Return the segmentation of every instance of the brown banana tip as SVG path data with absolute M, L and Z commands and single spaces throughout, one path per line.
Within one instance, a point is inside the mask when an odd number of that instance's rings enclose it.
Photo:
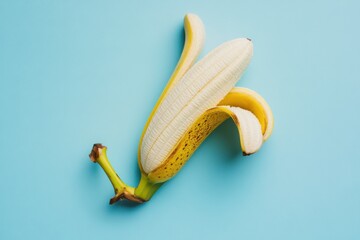
M 248 39 L 251 43 L 252 39 L 251 38 L 247 38 L 247 41 Z
M 110 200 L 109 204 L 112 205 L 120 200 L 120 201 L 127 200 L 131 202 L 133 202 L 139 204 L 146 202 L 146 201 L 142 199 L 137 197 L 132 194 L 128 193 L 125 189 L 125 191 L 119 194 L 117 194 L 112 198 Z
M 253 154 L 251 153 L 241 152 L 243 153 L 243 156 L 249 156 Z
M 106 147 L 99 143 L 95 144 L 94 143 L 91 153 L 89 155 L 91 161 L 95 163 L 96 163 L 98 158 L 99 158 L 100 154 L 100 150 L 106 148 Z
M 116 195 L 112 198 L 110 200 L 109 204 L 112 205 L 118 201 L 123 199 L 123 194 L 118 194 L 120 195 Z

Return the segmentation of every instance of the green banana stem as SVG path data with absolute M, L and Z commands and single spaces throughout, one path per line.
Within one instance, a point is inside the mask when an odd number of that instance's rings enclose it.
M 160 187 L 163 183 L 154 183 L 150 181 L 149 180 L 146 176 L 146 175 L 142 173 L 141 176 L 141 178 L 138 187 L 136 187 L 135 191 L 135 195 L 138 196 L 139 196 L 146 201 L 148 201 L 152 196 Z
M 107 148 L 100 144 L 94 144 L 93 148 L 89 156 L 92 161 L 99 164 L 105 172 L 114 188 L 115 196 L 109 200 L 111 205 L 118 201 L 126 199 L 130 201 L 138 203 L 142 203 L 149 200 L 152 196 L 163 183 L 154 183 L 150 182 L 146 176 L 142 173 L 138 187 L 134 188 L 124 183 L 121 179 L 116 173 L 114 169 L 110 163 L 106 154 Z

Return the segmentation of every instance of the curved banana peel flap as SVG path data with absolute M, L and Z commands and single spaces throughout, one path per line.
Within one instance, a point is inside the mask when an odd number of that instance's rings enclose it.
M 272 133 L 274 122 L 273 114 L 270 107 L 263 97 L 256 92 L 250 89 L 240 87 L 236 87 L 231 90 L 223 100 L 218 104 L 219 106 L 223 105 L 227 105 L 242 108 L 250 111 L 256 116 L 259 121 L 261 125 L 264 141 L 268 139 Z

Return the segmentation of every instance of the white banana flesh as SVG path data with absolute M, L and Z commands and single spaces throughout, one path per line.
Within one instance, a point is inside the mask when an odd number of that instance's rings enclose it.
M 209 108 L 216 106 L 235 85 L 248 65 L 253 53 L 253 46 L 251 40 L 244 38 L 240 38 L 225 43 L 216 48 L 186 72 L 184 76 L 176 82 L 166 95 L 154 114 L 143 137 L 141 148 L 141 162 L 143 169 L 147 174 L 160 165 L 166 158 L 179 140 L 195 120 Z

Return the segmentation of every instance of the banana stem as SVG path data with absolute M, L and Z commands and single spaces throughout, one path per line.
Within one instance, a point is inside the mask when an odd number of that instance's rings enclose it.
M 162 184 L 160 182 L 159 184 L 150 182 L 146 176 L 142 174 L 140 182 L 137 188 L 132 187 L 124 183 L 121 179 L 116 173 L 114 169 L 110 163 L 106 154 L 107 148 L 100 144 L 94 144 L 93 148 L 89 156 L 92 162 L 99 164 L 104 171 L 108 177 L 114 189 L 115 195 L 114 197 L 110 199 L 110 204 L 113 204 L 118 201 L 126 199 L 130 201 L 138 203 L 142 203 L 149 200 L 156 191 Z

